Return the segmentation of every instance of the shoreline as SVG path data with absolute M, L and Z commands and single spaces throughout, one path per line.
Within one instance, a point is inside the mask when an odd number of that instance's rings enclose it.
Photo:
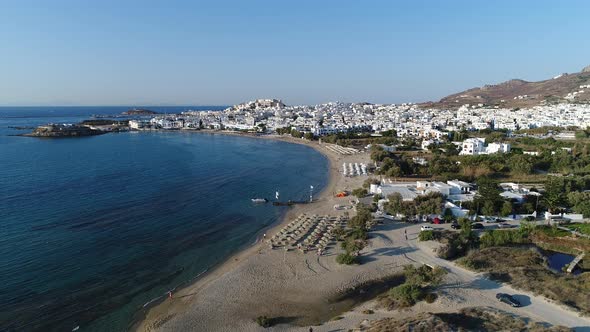
M 280 219 L 257 233 L 254 242 L 246 244 L 228 257 L 203 271 L 187 284 L 174 291 L 173 297 L 180 298 L 194 295 L 224 274 L 233 270 L 240 263 L 249 257 L 257 254 L 262 248 L 266 248 L 261 238 L 262 234 L 273 233 L 277 231 L 298 215 L 305 212 L 311 206 L 318 206 L 327 199 L 330 192 L 335 192 L 336 181 L 339 173 L 335 164 L 339 159 L 335 153 L 322 148 L 319 142 L 278 135 L 260 135 L 236 132 L 210 130 L 188 131 L 174 131 L 195 134 L 203 134 L 232 136 L 271 140 L 308 146 L 324 156 L 328 161 L 328 180 L 325 187 L 319 192 L 313 202 L 309 204 L 295 205 L 288 208 Z M 149 303 L 136 314 L 136 318 L 130 323 L 130 331 L 152 331 L 154 325 L 159 325 L 162 312 L 180 312 L 190 305 L 190 301 L 180 303 L 176 301 L 167 301 L 167 297 L 163 295 Z

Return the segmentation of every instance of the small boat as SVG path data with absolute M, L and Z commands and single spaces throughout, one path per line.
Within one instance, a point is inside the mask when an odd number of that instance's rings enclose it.
M 252 202 L 257 204 L 260 203 L 266 203 L 269 201 L 265 198 L 252 198 L 251 200 Z

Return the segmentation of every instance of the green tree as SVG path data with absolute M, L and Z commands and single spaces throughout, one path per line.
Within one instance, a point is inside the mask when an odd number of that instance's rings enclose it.
M 286 134 L 290 134 L 291 132 L 291 127 L 284 127 L 282 128 L 277 128 L 276 130 L 277 134 L 281 135 Z
M 373 161 L 381 162 L 382 161 L 387 157 L 391 154 L 390 153 L 384 150 L 382 146 L 375 144 L 371 146 L 371 152 L 370 156 Z
M 309 132 L 308 132 L 304 134 L 304 138 L 308 140 L 313 140 L 314 138 L 314 137 L 313 133 Z
M 510 215 L 512 213 L 513 207 L 512 203 L 509 201 L 505 201 L 502 206 L 500 213 L 501 213 L 501 216 L 505 217 Z
M 461 228 L 461 234 L 464 236 L 469 237 L 472 232 L 472 225 L 470 220 L 466 218 L 460 218 L 459 217 L 458 222 Z
M 292 129 L 291 132 L 291 136 L 295 138 L 302 138 L 304 134 L 301 132 L 294 129 Z
M 478 187 L 478 191 L 474 201 L 476 205 L 485 211 L 481 211 L 486 215 L 494 215 L 498 209 L 499 205 L 502 204 L 502 199 L 500 195 L 500 190 L 496 181 L 488 177 L 481 177 L 477 182 Z
M 452 222 L 454 220 L 454 216 L 451 209 L 450 208 L 446 208 L 443 215 L 443 220 L 447 223 Z
M 457 165 L 452 161 L 448 158 L 443 156 L 436 156 L 428 165 L 428 170 L 431 175 L 437 176 L 442 175 L 448 173 L 453 173 L 457 171 Z
M 482 210 L 482 214 L 486 215 L 487 216 L 493 216 L 496 212 L 496 210 L 493 202 L 489 201 L 485 201 Z
M 549 176 L 545 182 L 545 192 L 543 196 L 543 201 L 546 206 L 551 213 L 555 212 L 558 208 L 562 206 L 565 200 L 564 189 L 564 183 L 563 179 L 559 177 Z
M 403 207 L 403 199 L 400 193 L 394 193 L 388 197 L 389 202 L 385 204 L 384 208 L 385 208 L 386 212 L 391 215 L 395 215 L 399 213 L 402 213 Z
M 394 164 L 395 165 L 392 165 L 383 173 L 389 177 L 400 177 L 403 175 L 400 167 Z
M 519 154 L 514 154 L 509 160 L 509 166 L 512 171 L 517 174 L 527 175 L 532 173 L 534 164 L 532 160 L 531 156 Z
M 572 207 L 575 213 L 580 213 L 586 218 L 590 217 L 590 192 L 569 192 L 567 198 L 569 203 Z

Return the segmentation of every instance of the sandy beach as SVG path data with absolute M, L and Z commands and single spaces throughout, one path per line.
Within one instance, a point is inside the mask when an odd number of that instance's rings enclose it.
M 181 330 L 190 329 L 204 331 L 239 330 L 256 330 L 260 328 L 252 319 L 263 314 L 272 317 L 285 317 L 285 323 L 312 324 L 330 316 L 331 309 L 325 305 L 326 299 L 334 296 L 362 281 L 389 274 L 389 271 L 369 271 L 364 264 L 362 270 L 357 266 L 341 266 L 335 262 L 335 257 L 340 249 L 333 243 L 324 256 L 318 257 L 316 253 L 308 253 L 286 252 L 281 249 L 272 250 L 260 239 L 256 244 L 236 254 L 189 286 L 173 294 L 173 298 L 165 301 L 149 310 L 144 319 L 137 327 L 139 331 L 168 330 Z M 341 155 L 327 149 L 317 142 L 281 136 L 253 136 L 265 139 L 272 139 L 310 146 L 326 156 L 330 162 L 329 183 L 311 204 L 292 206 L 281 222 L 266 232 L 269 237 L 275 234 L 283 225 L 301 214 L 338 216 L 344 213 L 333 209 L 335 204 L 349 204 L 351 197 L 337 198 L 333 196 L 336 191 L 351 190 L 360 186 L 368 176 L 344 177 L 338 172 L 343 162 L 369 162 L 368 154 Z M 231 321 L 222 317 L 232 317 Z

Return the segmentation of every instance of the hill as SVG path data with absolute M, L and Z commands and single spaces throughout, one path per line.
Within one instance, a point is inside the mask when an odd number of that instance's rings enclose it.
M 587 103 L 590 102 L 590 65 L 578 73 L 566 74 L 562 74 L 550 79 L 536 82 L 529 82 L 524 80 L 516 79 L 511 80 L 498 84 L 474 88 L 450 95 L 437 102 L 429 102 L 421 104 L 422 107 L 445 108 L 456 108 L 466 104 L 474 105 L 483 104 L 487 106 L 496 106 L 509 108 L 526 107 L 570 101 L 571 102 Z

